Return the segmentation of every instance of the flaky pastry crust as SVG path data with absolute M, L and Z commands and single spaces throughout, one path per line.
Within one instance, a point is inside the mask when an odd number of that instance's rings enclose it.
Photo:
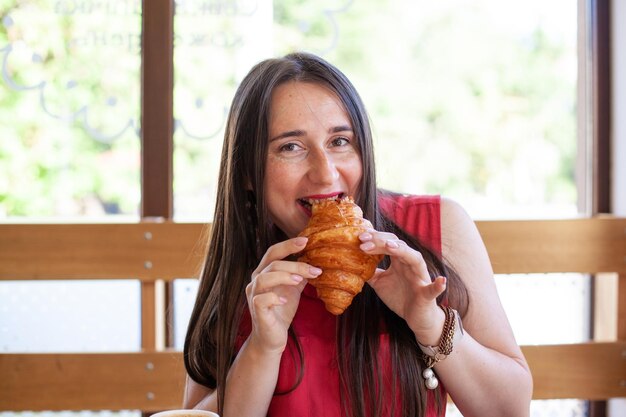
M 325 304 L 326 309 L 334 315 L 342 314 L 351 303 L 355 295 L 361 291 L 365 282 L 373 276 L 378 264 L 382 259 L 383 255 L 368 255 L 359 248 L 361 242 L 357 236 L 373 226 L 368 220 L 363 218 L 362 210 L 350 196 L 342 199 L 334 199 L 315 201 L 312 205 L 312 215 L 307 226 L 299 235 L 308 237 L 308 241 L 298 260 L 312 265 L 321 268 L 323 272 L 320 276 L 308 282 L 316 287 L 318 296 Z

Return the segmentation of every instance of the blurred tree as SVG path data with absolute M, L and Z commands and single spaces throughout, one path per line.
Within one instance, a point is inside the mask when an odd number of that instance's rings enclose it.
M 177 6 L 175 65 L 175 128 L 175 211 L 207 213 L 212 204 L 204 199 L 199 209 L 197 196 L 213 197 L 225 114 L 232 94 L 243 74 L 259 59 L 298 50 L 320 53 L 345 71 L 360 91 L 369 110 L 375 131 L 380 185 L 410 193 L 443 193 L 462 200 L 494 205 L 575 207 L 576 105 L 576 19 L 546 20 L 551 9 L 567 7 L 563 1 L 549 10 L 537 1 L 516 5 L 514 12 L 503 13 L 500 3 L 489 0 L 468 3 L 419 1 L 410 3 L 370 0 L 325 0 L 317 2 L 298 0 L 274 0 L 273 10 L 254 0 L 226 2 L 179 0 Z M 137 216 L 139 199 L 139 55 L 140 1 L 90 1 L 0 0 L 0 56 L 5 63 L 0 91 L 0 216 L 41 216 L 118 213 Z
M 137 215 L 139 195 L 139 142 L 136 130 L 139 105 L 139 49 L 132 43 L 140 26 L 140 15 L 117 15 L 120 11 L 99 9 L 95 2 L 29 1 L 3 0 L 0 4 L 0 56 L 5 64 L 2 69 L 4 83 L 0 85 L 0 135 L 3 139 L 0 145 L 0 177 L 4 183 L 0 188 L 0 216 L 59 216 L 119 214 Z

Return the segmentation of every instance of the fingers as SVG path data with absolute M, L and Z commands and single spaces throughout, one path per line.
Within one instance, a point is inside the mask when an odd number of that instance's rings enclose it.
M 445 291 L 447 285 L 447 281 L 446 277 L 442 276 L 438 276 L 433 280 L 431 284 L 426 287 L 428 293 L 427 297 L 434 300 Z
M 287 331 L 296 313 L 300 301 L 300 297 L 308 279 L 312 279 L 320 275 L 323 271 L 305 263 L 284 259 L 303 250 L 307 242 L 307 238 L 293 238 L 273 245 L 266 252 L 258 266 L 252 274 L 250 283 L 246 286 L 246 295 L 248 306 L 252 321 L 251 343 L 256 343 L 264 351 L 282 352 L 287 342 Z
M 295 287 L 301 292 L 305 285 L 305 279 L 311 279 L 315 278 L 321 274 L 322 270 L 302 262 L 288 261 L 282 259 L 286 257 L 302 250 L 306 244 L 307 238 L 294 238 L 276 244 L 269 248 L 256 270 L 252 275 L 251 281 L 246 288 L 246 294 L 249 298 L 249 302 L 256 304 L 257 301 L 252 299 L 260 295 L 271 292 L 276 292 L 279 297 L 263 297 L 259 300 L 264 306 L 280 304 L 286 302 L 281 294 L 281 286 L 291 287 Z
M 282 285 L 291 286 L 297 286 L 301 283 L 304 288 L 304 279 L 313 279 L 320 275 L 322 271 L 318 268 L 313 267 L 305 263 L 284 261 L 278 261 L 271 264 L 262 273 L 257 275 L 250 283 L 247 290 L 255 294 L 260 294 L 270 291 L 274 288 Z
M 270 308 L 286 304 L 288 301 L 287 297 L 281 296 L 274 292 L 267 292 L 269 293 L 259 294 L 254 296 L 251 300 L 252 306 L 254 310 L 269 310 Z
M 306 284 L 305 279 L 313 279 L 320 275 L 323 270 L 311 266 L 305 263 L 284 261 L 271 264 L 268 268 L 273 270 L 265 271 L 250 282 L 246 288 L 246 292 L 255 307 L 267 308 L 272 306 L 285 304 L 288 300 L 286 296 L 287 292 L 280 287 L 295 287 L 301 292 Z
M 308 240 L 306 237 L 297 237 L 283 241 L 271 246 L 267 251 L 261 260 L 253 275 L 258 274 L 274 261 L 283 259 L 291 255 L 299 252 L 303 250 Z
M 286 272 L 299 275 L 306 278 L 314 278 L 320 275 L 322 271 L 321 269 L 308 264 L 303 262 L 291 261 L 284 261 L 275 261 L 266 267 L 263 272 L 268 273 L 277 271 Z
M 362 233 L 359 237 L 363 243 L 360 245 L 361 249 L 367 252 L 373 253 L 391 254 L 385 250 L 393 249 L 397 249 L 403 246 L 408 248 L 407 244 L 392 233 L 384 232 L 378 232 L 372 229 L 373 230 Z
M 405 267 L 409 268 L 411 273 L 418 276 L 426 282 L 430 282 L 430 278 L 426 264 L 421 253 L 408 246 L 405 242 L 393 234 L 385 232 L 379 232 L 373 230 L 362 233 L 359 237 L 362 243 L 360 247 L 364 252 L 372 254 L 384 254 L 392 257 L 392 262 L 400 262 Z

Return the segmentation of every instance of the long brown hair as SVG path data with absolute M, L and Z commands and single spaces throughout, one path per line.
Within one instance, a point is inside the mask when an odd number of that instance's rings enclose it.
M 286 237 L 271 221 L 265 201 L 264 181 L 266 164 L 269 111 L 272 93 L 277 86 L 291 80 L 320 84 L 336 94 L 343 104 L 353 127 L 363 167 L 363 173 L 358 192 L 358 203 L 377 230 L 390 230 L 423 253 L 433 277 L 439 275 L 447 275 L 450 289 L 461 289 L 459 297 L 451 297 L 450 304 L 466 309 L 467 295 L 455 272 L 446 267 L 442 260 L 380 213 L 378 207 L 372 136 L 366 111 L 355 88 L 343 73 L 321 58 L 308 53 L 294 53 L 281 58 L 265 60 L 253 67 L 241 83 L 232 102 L 225 133 L 220 167 L 216 207 L 206 258 L 184 345 L 184 361 L 189 376 L 199 384 L 218 390 L 218 409 L 222 412 L 227 374 L 235 356 L 235 338 L 246 303 L 244 291 L 252 273 L 268 247 Z M 338 320 L 338 358 L 346 413 L 354 417 L 381 415 L 384 398 L 396 398 L 396 390 L 402 389 L 402 416 L 422 416 L 425 412 L 426 397 L 421 371 L 423 366 L 414 335 L 403 320 L 390 311 L 367 285 L 363 292 L 355 298 L 352 305 Z M 378 364 L 379 335 L 384 329 L 389 333 L 394 383 L 389 391 L 379 369 L 370 364 Z M 296 333 L 290 331 L 290 335 L 299 347 Z M 299 349 L 301 363 L 305 361 Z M 442 407 L 446 399 L 440 399 Z

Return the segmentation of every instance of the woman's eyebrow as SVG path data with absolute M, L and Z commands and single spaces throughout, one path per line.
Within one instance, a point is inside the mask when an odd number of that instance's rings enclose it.
M 300 137 L 305 135 L 307 133 L 303 130 L 298 130 L 293 130 L 284 132 L 270 139 L 270 142 L 281 139 L 292 137 Z
M 306 130 L 297 129 L 296 130 L 292 130 L 284 132 L 278 135 L 271 138 L 270 142 L 281 139 L 293 137 L 301 137 L 306 135 Z M 341 125 L 333 127 L 328 129 L 328 133 L 351 132 L 353 131 L 352 127 L 348 125 Z
M 329 133 L 335 133 L 348 131 L 351 132 L 353 131 L 352 127 L 348 125 L 338 125 L 340 126 L 336 126 L 329 129 Z

